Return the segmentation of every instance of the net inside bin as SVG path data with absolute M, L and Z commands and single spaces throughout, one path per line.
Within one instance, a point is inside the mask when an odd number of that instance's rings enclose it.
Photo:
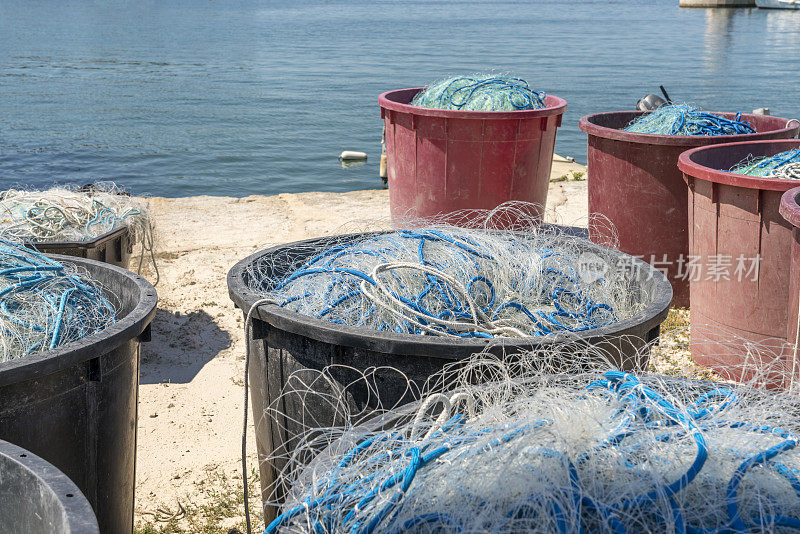
M 48 351 L 98 332 L 114 323 L 116 319 L 113 297 L 86 274 L 80 272 L 73 266 L 58 262 L 18 244 L 0 240 L 0 362 Z
M 249 288 L 288 310 L 334 323 L 381 331 L 420 335 L 483 338 L 540 336 L 558 332 L 578 332 L 609 325 L 630 318 L 652 302 L 652 284 L 644 284 L 641 269 L 647 267 L 631 258 L 571 234 L 558 227 L 540 225 L 532 206 L 513 202 L 492 211 L 466 211 L 458 226 L 417 219 L 400 230 L 327 238 L 323 244 L 298 245 L 265 255 L 250 265 L 246 277 Z M 517 221 L 509 230 L 507 220 Z M 501 221 L 505 230 L 496 229 Z
M 734 119 L 729 119 L 703 111 L 695 107 L 685 104 L 676 104 L 661 107 L 650 113 L 643 114 L 623 129 L 628 132 L 664 135 L 714 136 L 723 135 L 731 135 L 755 133 L 753 126 L 745 120 L 741 120 L 741 113 L 737 113 Z
M 788 179 L 800 179 L 800 149 L 793 149 L 771 156 L 756 157 L 751 155 L 746 158 L 732 167 L 729 171 L 734 173 L 753 176 Z
M 437 109 L 471 111 L 507 111 L 541 109 L 545 107 L 545 93 L 533 90 L 525 80 L 514 76 L 490 74 L 477 74 L 464 76 L 456 76 L 433 82 L 413 98 L 411 105 Z
M 56 187 L 46 190 L 11 189 L 0 192 L 0 239 L 22 242 L 86 241 L 122 227 L 131 228 L 133 240 L 137 242 L 150 228 L 150 216 L 144 199 L 131 196 L 112 182 L 97 182 L 80 188 L 65 186 Z

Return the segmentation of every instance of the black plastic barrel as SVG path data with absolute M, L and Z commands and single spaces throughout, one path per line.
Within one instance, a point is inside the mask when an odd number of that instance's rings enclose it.
M 94 238 L 83 241 L 42 241 L 25 243 L 27 246 L 46 254 L 57 254 L 100 261 L 124 268 L 128 268 L 133 249 L 132 233 L 129 227 L 125 226 L 108 232 Z
M 133 523 L 134 485 L 140 341 L 149 340 L 149 325 L 155 313 L 157 298 L 155 290 L 146 280 L 124 269 L 97 261 L 53 255 L 54 260 L 78 266 L 116 297 L 110 297 L 117 305 L 117 322 L 100 332 L 47 352 L 0 363 L 0 438 L 24 447 L 57 467 L 79 487 L 94 508 L 102 534 L 131 534 Z
M 315 372 L 333 364 L 342 364 L 332 371 L 334 385 L 316 383 L 316 387 L 329 387 L 331 395 L 343 397 L 353 413 L 369 416 L 380 406 L 400 405 L 415 400 L 415 395 L 394 369 L 401 371 L 413 383 L 419 385 L 446 365 L 482 351 L 503 354 L 540 348 L 567 341 L 593 344 L 604 350 L 608 357 L 622 368 L 635 369 L 642 365 L 642 347 L 658 336 L 659 326 L 666 316 L 672 297 L 672 289 L 665 276 L 646 263 L 617 251 L 610 251 L 587 241 L 587 252 L 597 248 L 618 255 L 622 264 L 628 266 L 642 293 L 649 300 L 643 312 L 613 325 L 584 331 L 579 334 L 567 333 L 517 339 L 461 339 L 382 332 L 337 324 L 293 312 L 275 305 L 261 305 L 254 313 L 249 345 L 250 368 L 249 381 L 260 466 L 262 497 L 280 499 L 285 492 L 278 474 L 283 465 L 280 461 L 266 462 L 266 458 L 292 449 L 295 437 L 305 427 L 333 426 L 343 423 L 329 405 L 307 401 L 301 381 L 315 377 Z M 249 288 L 248 267 L 256 264 L 270 276 L 281 276 L 289 273 L 315 254 L 342 242 L 342 235 L 280 245 L 257 253 L 236 264 L 228 274 L 229 293 L 236 306 L 246 313 L 263 295 Z M 263 414 L 278 396 L 283 420 L 277 422 Z M 376 367 L 371 386 L 360 380 L 360 371 Z M 299 380 L 287 385 L 287 378 L 294 373 Z
M 32 534 L 99 534 L 98 525 L 92 508 L 77 486 L 65 475 L 52 465 L 25 449 L 4 441 L 0 441 L 0 532 L 11 534 L 19 533 Z

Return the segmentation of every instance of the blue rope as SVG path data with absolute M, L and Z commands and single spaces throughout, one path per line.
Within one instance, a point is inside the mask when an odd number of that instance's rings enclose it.
M 497 77 L 477 81 L 461 87 L 451 92 L 448 97 L 449 103 L 457 109 L 461 109 L 471 101 L 476 92 L 483 91 L 503 91 L 511 104 L 516 108 L 521 110 L 528 109 L 538 109 L 544 107 L 544 94 L 531 91 L 528 85 L 524 80 L 517 78 L 506 79 Z M 452 81 L 450 85 L 463 80 L 463 78 Z

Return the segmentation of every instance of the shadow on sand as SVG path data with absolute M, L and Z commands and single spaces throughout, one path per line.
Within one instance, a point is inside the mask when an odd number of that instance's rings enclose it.
M 175 383 L 188 383 L 199 373 L 202 368 L 220 352 L 230 347 L 232 341 L 229 333 L 219 328 L 213 318 L 205 310 L 197 310 L 186 314 L 158 309 L 152 324 L 153 332 L 152 341 L 142 345 L 140 372 L 140 384 Z

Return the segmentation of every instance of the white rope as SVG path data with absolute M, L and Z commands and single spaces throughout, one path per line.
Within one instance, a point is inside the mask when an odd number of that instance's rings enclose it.
M 772 170 L 767 176 L 771 178 L 792 179 L 800 179 L 800 162 L 796 162 L 787 164 Z
M 366 279 L 360 283 L 360 290 L 371 300 L 399 318 L 408 320 L 417 327 L 429 332 L 450 337 L 459 337 L 445 332 L 443 333 L 409 317 L 408 314 L 421 318 L 429 323 L 433 323 L 452 330 L 464 332 L 482 332 L 498 336 L 519 337 L 525 337 L 530 335 L 520 330 L 509 326 L 503 326 L 494 322 L 479 308 L 474 299 L 458 279 L 430 266 L 416 263 L 402 262 L 389 262 L 376 265 L 371 272 L 371 276 L 376 283 L 376 287 L 380 294 L 374 292 Z M 411 307 L 395 296 L 393 292 L 383 281 L 379 275 L 383 272 L 397 269 L 406 269 L 417 270 L 434 276 L 450 284 L 451 288 L 457 290 L 469 305 L 472 322 L 446 320 L 421 313 Z
M 243 418 L 241 444 L 241 461 L 244 503 L 247 534 L 252 534 L 249 506 L 249 495 L 247 465 L 247 449 L 246 445 L 247 439 L 248 409 L 249 385 L 248 386 L 249 374 L 249 366 L 251 351 L 250 342 L 250 338 L 252 331 L 252 316 L 259 306 L 266 304 L 277 304 L 277 302 L 268 298 L 264 298 L 253 303 L 247 313 L 245 321 L 245 333 L 246 351 L 243 382 L 244 395 L 243 408 Z

